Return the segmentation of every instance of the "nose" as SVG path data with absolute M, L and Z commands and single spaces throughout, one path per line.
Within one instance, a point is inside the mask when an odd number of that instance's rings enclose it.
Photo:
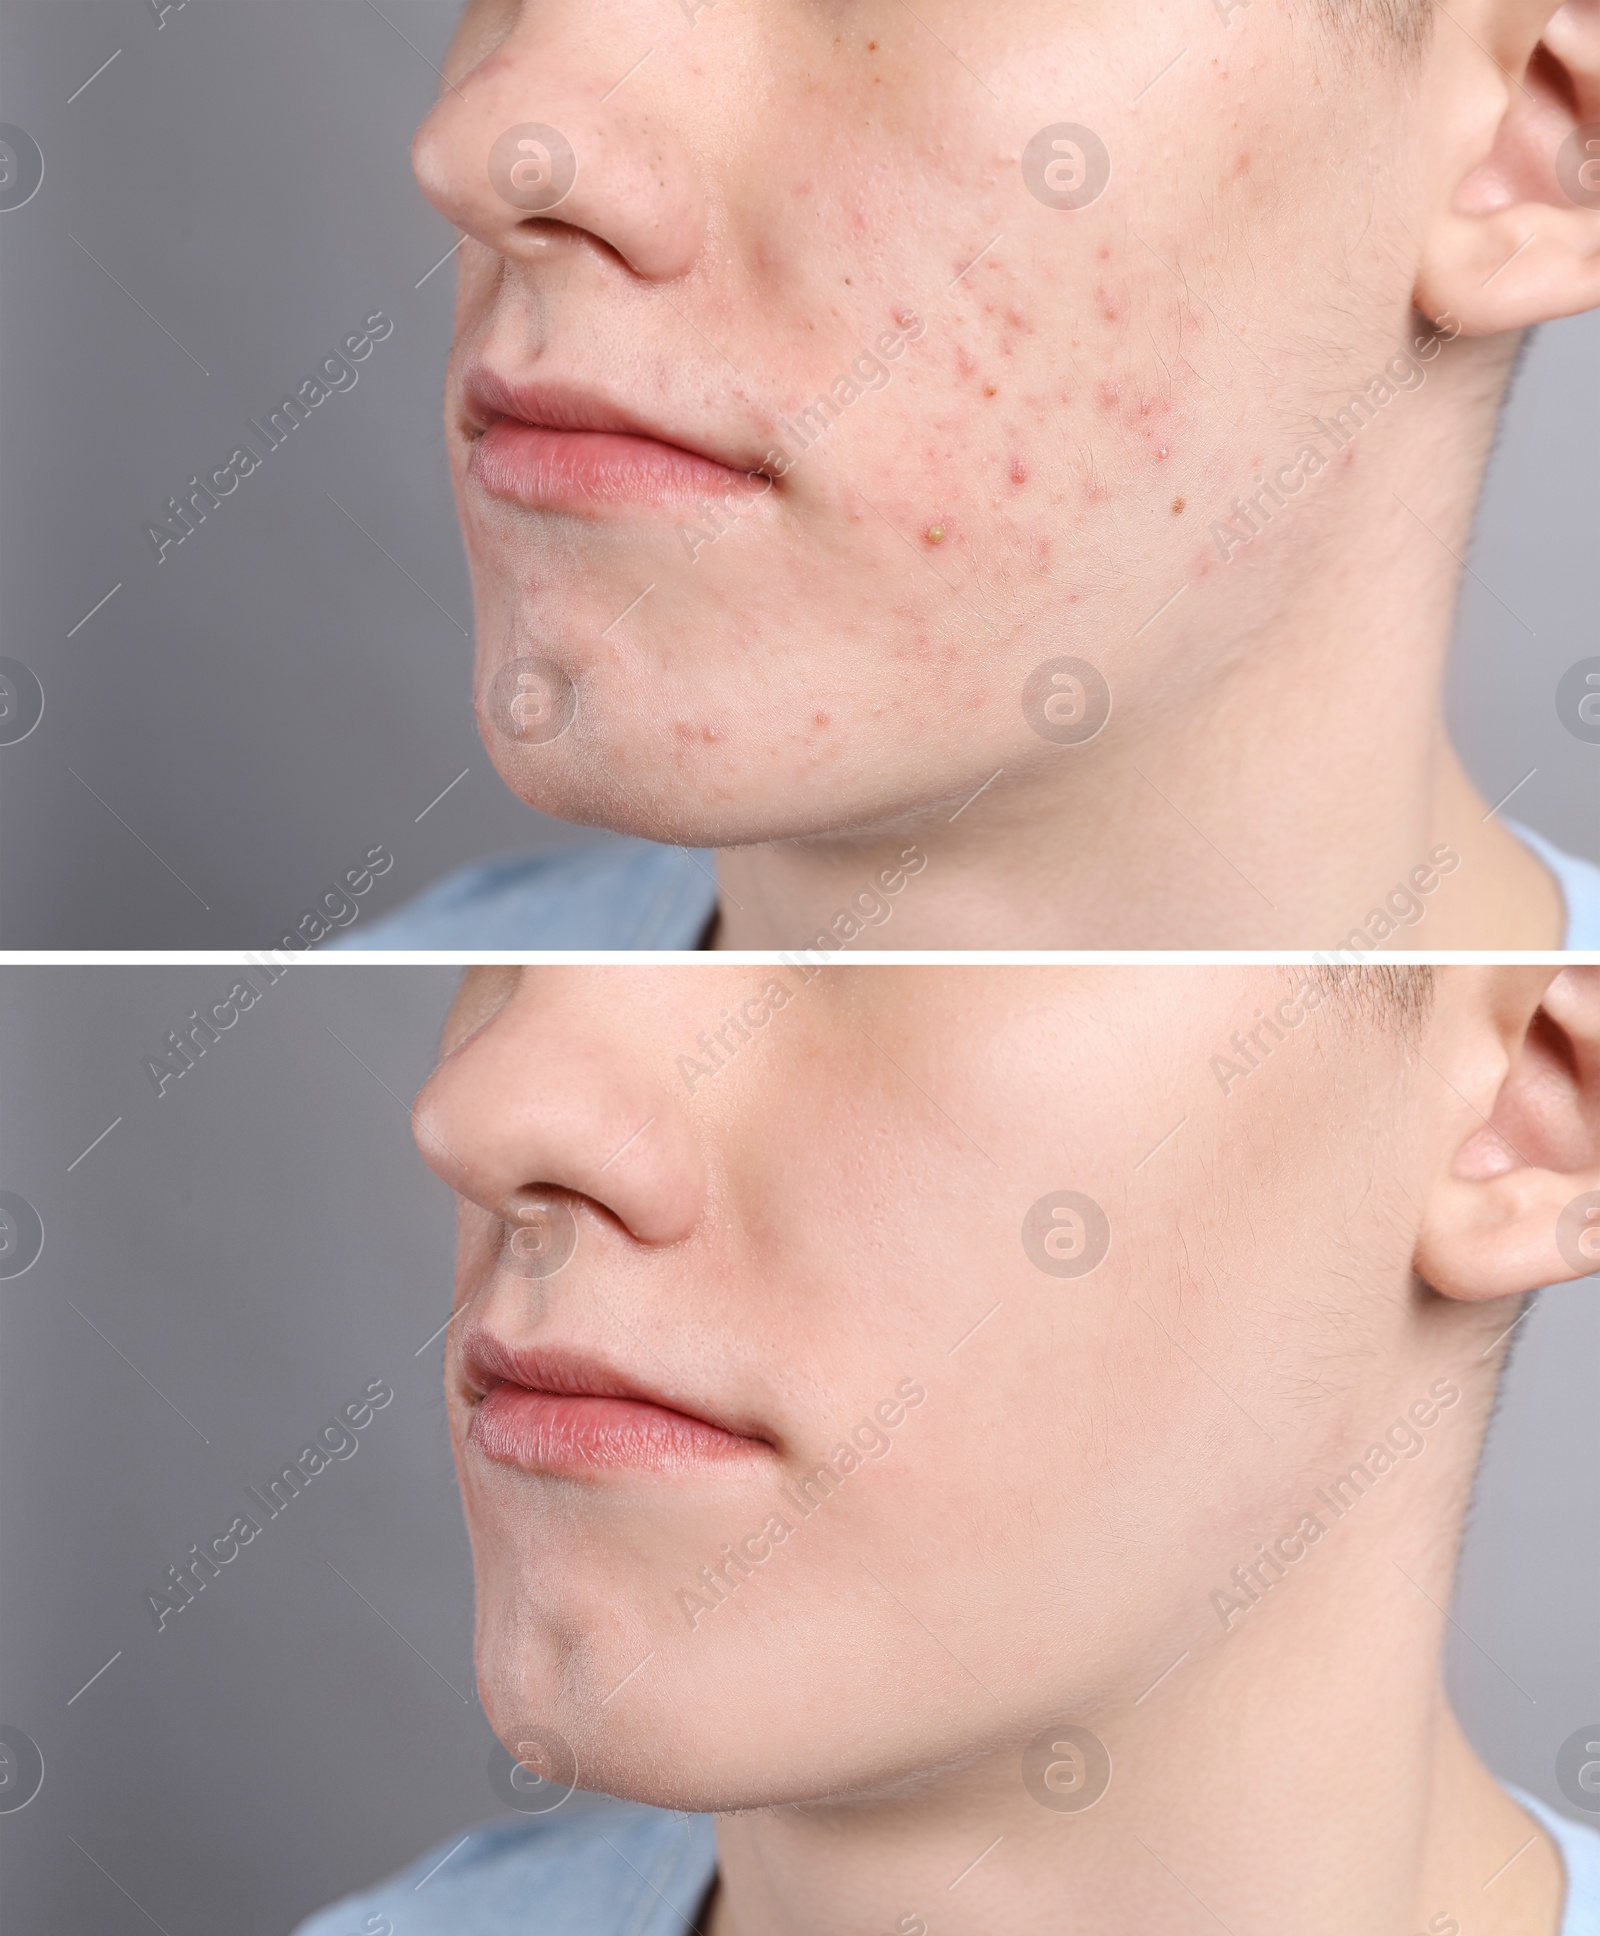
M 704 197 L 691 153 L 673 125 L 670 87 L 660 83 L 663 58 L 630 77 L 627 66 L 646 46 L 636 7 L 551 0 L 522 10 L 513 27 L 472 68 L 451 75 L 413 143 L 413 165 L 424 194 L 451 222 L 509 262 L 546 258 L 553 239 L 587 237 L 648 281 L 670 281 L 687 275 L 699 256 L 706 228 Z
M 670 1047 L 680 1034 L 692 1045 L 694 1030 L 654 970 L 547 968 L 522 972 L 509 998 L 435 1070 L 413 1107 L 413 1128 L 424 1160 L 459 1194 L 508 1224 L 518 1224 L 531 1202 L 552 1188 L 573 1193 L 605 1211 L 641 1243 L 666 1246 L 688 1238 L 699 1224 L 706 1200 L 707 1172 L 704 1154 L 680 1084 L 674 1091 Z

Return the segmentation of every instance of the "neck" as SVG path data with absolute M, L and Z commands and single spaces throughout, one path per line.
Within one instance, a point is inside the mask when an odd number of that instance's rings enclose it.
M 1409 767 L 1286 732 L 1252 748 L 1243 725 L 1221 737 L 1202 729 L 1150 740 L 1096 769 L 1093 786 L 1064 799 L 1037 784 L 996 782 L 951 825 L 947 809 L 871 836 L 728 851 L 717 858 L 722 911 L 715 945 L 720 948 L 901 949 L 934 948 L 1046 949 L 1309 948 L 1355 957 L 1375 949 L 1556 949 L 1564 944 L 1565 912 L 1557 882 L 1476 791 L 1441 733 Z M 1232 758 L 1196 757 L 1195 746 L 1227 746 Z
M 1078 1936 L 1200 1936 L 1270 1930 L 1277 1936 L 1416 1936 L 1557 1936 L 1564 1880 L 1555 1847 L 1478 1763 L 1448 1708 L 1437 1675 L 1443 1615 L 1380 1555 L 1336 1603 L 1304 1593 L 1252 1613 L 1253 1626 L 1190 1656 L 1154 1694 L 1093 1713 L 1085 1722 L 1112 1750 L 1111 1786 L 1089 1811 L 1062 1814 L 1038 1805 L 1023 1785 L 1020 1741 L 950 1772 L 870 1798 L 785 1806 L 722 1818 L 718 1831 L 721 1876 L 709 1936 L 922 1936 L 922 1932 L 1040 1936 L 1070 1928 Z M 1406 1568 L 1442 1605 L 1450 1587 L 1413 1554 Z
M 715 945 L 727 948 L 852 948 L 1559 948 L 1565 916 L 1556 882 L 1469 782 L 1444 730 L 1441 695 L 1460 557 L 1466 550 L 1498 376 L 1468 358 L 1405 401 L 1407 416 L 1373 425 L 1332 474 L 1278 516 L 1230 564 L 1197 550 L 1187 591 L 1123 659 L 1109 643 L 1098 656 L 1115 695 L 1111 720 L 1081 748 L 1029 747 L 975 764 L 940 802 L 853 833 L 726 851 L 718 857 L 723 909 Z M 1059 616 L 1045 609 L 1014 624 L 1020 664 L 1044 657 Z

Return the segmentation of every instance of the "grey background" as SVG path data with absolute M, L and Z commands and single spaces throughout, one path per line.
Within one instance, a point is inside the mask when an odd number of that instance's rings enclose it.
M 26 127 L 46 155 L 45 183 L 32 204 L 0 216 L 0 553 L 5 653 L 30 665 L 46 687 L 46 718 L 26 743 L 0 750 L 6 840 L 0 854 L 0 945 L 17 948 L 265 946 L 373 843 L 388 844 L 397 864 L 366 899 L 364 919 L 473 857 L 589 837 L 532 814 L 502 787 L 478 744 L 469 711 L 467 586 L 443 460 L 439 397 L 450 326 L 451 267 L 414 286 L 455 237 L 413 187 L 406 155 L 457 11 L 451 1 L 190 0 L 158 30 L 149 0 L 8 0 L 0 24 L 0 119 Z M 1503 433 L 1465 589 L 1450 715 L 1474 774 L 1491 803 L 1519 785 L 1512 811 L 1568 848 L 1600 859 L 1595 750 L 1561 730 L 1552 700 L 1561 671 L 1594 651 L 1594 451 L 1600 447 L 1600 320 L 1551 325 L 1538 336 Z M 336 396 L 158 568 L 140 529 L 194 471 L 223 464 L 247 418 L 272 407 L 376 307 L 397 323 L 348 395 Z M 69 641 L 67 634 L 116 583 L 123 589 Z M 468 775 L 419 825 L 417 817 L 463 768 Z
M 45 1251 L 29 1273 L 0 1285 L 0 1521 L 8 1606 L 0 1643 L 0 1720 L 28 1731 L 47 1759 L 44 1790 L 22 1813 L 0 1816 L 7 1936 L 121 1936 L 145 1925 L 124 1890 L 171 1936 L 281 1936 L 298 1916 L 502 1811 L 486 1781 L 490 1736 L 472 1697 L 470 1569 L 443 1421 L 436 1333 L 449 1309 L 451 1198 L 411 1149 L 406 1105 L 426 1075 L 454 972 L 331 964 L 296 967 L 160 1098 L 140 1067 L 194 1006 L 219 1000 L 239 971 L 221 966 L 0 968 L 0 1188 L 22 1193 L 44 1217 Z M 1564 1809 L 1552 1765 L 1566 1736 L 1600 1717 L 1600 1544 L 1599 1287 L 1594 1280 L 1549 1293 L 1525 1324 L 1480 1484 L 1451 1649 L 1451 1682 L 1469 1730 L 1496 1770 Z M 191 1543 L 224 1530 L 243 1499 L 374 1376 L 396 1387 L 351 1459 L 323 1474 L 160 1634 L 142 1603 Z

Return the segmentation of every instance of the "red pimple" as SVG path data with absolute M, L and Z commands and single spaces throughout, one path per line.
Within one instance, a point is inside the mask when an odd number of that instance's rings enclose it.
M 1024 460 L 1019 456 L 1012 459 L 1009 469 L 1009 474 L 1012 482 L 1017 485 L 1022 485 L 1027 481 L 1028 469 Z

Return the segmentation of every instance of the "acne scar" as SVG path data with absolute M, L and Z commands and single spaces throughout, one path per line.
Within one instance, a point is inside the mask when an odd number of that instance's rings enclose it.
M 1021 485 L 1027 481 L 1028 471 L 1026 463 L 1022 457 L 1017 456 L 1012 459 L 1009 469 L 1010 478 L 1014 484 Z
M 988 397 L 994 397 L 997 393 L 997 387 L 993 383 L 984 385 L 984 394 Z
M 1184 497 L 1180 496 L 1173 501 L 1172 510 L 1174 515 L 1182 515 L 1186 508 L 1186 501 Z

